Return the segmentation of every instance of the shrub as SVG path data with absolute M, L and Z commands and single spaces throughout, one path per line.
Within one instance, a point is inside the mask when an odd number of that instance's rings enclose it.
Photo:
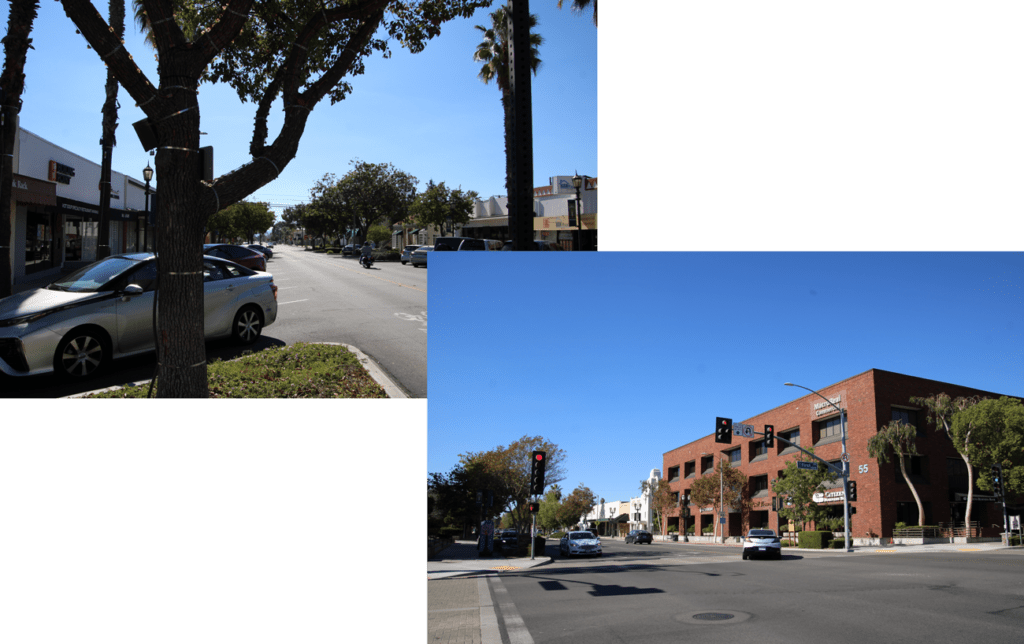
M 707 535 L 713 533 L 714 529 L 712 526 L 710 526 L 703 529 L 702 530 L 702 534 Z
M 800 548 L 817 549 L 823 549 L 828 540 L 832 538 L 832 533 L 827 531 L 802 531 L 798 533 L 798 543 Z
M 439 536 L 442 538 L 447 538 L 456 539 L 462 536 L 464 530 L 460 527 L 450 526 L 445 526 L 439 529 Z
M 672 526 L 669 526 L 668 531 L 670 533 L 677 533 L 678 531 L 678 526 L 674 525 L 670 525 Z

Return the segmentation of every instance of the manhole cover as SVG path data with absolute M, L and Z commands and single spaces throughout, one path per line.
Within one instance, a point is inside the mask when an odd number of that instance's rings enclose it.
M 701 613 L 693 615 L 693 619 L 708 621 L 718 621 L 732 619 L 734 615 L 726 613 Z

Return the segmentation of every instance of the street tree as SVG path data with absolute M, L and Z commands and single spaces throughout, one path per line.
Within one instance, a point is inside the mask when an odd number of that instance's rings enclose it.
M 659 479 L 657 485 L 652 487 L 651 483 L 647 480 L 641 481 L 640 489 L 642 494 L 650 494 L 650 500 L 653 513 L 653 523 L 660 528 L 662 535 L 664 535 L 666 529 L 665 520 L 673 511 L 678 506 L 677 502 L 673 500 L 671 485 L 665 479 Z
M 34 49 L 30 36 L 40 4 L 35 0 L 10 0 L 9 15 L 6 35 L 2 40 L 4 51 L 4 63 L 0 83 L 0 169 L 0 298 L 10 296 L 13 292 L 12 256 L 10 240 L 12 239 L 13 167 L 6 159 L 12 159 L 18 126 L 18 115 L 21 109 L 25 78 L 24 70 L 28 49 Z
M 311 206 L 323 211 L 334 224 L 336 230 L 340 232 L 350 227 L 357 231 L 357 237 L 366 240 L 369 227 L 380 224 L 390 229 L 391 225 L 406 218 L 415 197 L 418 180 L 413 176 L 398 169 L 389 163 L 369 163 L 354 159 L 350 164 L 354 167 L 339 180 L 329 173 L 311 189 Z
M 377 247 L 380 248 L 390 241 L 392 234 L 390 228 L 388 228 L 379 224 L 375 224 L 370 226 L 367 232 L 366 239 L 376 244 Z
M 719 460 L 715 471 L 695 479 L 690 489 L 691 502 L 701 508 L 710 506 L 714 508 L 716 517 L 720 517 L 722 507 L 736 508 L 745 516 L 748 512 L 749 500 L 746 495 L 747 477 L 730 463 L 724 460 Z M 716 535 L 719 523 L 716 518 Z
M 596 496 L 588 487 L 581 482 L 569 495 L 563 498 L 561 506 L 557 514 L 557 522 L 560 527 L 571 529 L 580 523 L 583 516 L 590 512 L 595 504 Z
M 475 191 L 464 191 L 460 188 L 453 190 L 446 187 L 445 183 L 435 184 L 430 179 L 424 192 L 417 195 L 409 211 L 418 227 L 434 226 L 444 232 L 446 223 L 449 232 L 453 234 L 456 226 L 465 225 L 471 218 L 475 201 L 478 195 Z
M 972 438 L 968 455 L 972 463 L 983 470 L 984 475 L 979 477 L 978 488 L 991 493 L 993 489 L 990 467 L 995 464 L 1002 466 L 1003 486 L 1007 495 L 1024 493 L 1024 406 L 1019 399 L 1003 396 L 998 399 L 987 399 L 953 415 L 952 432 L 955 439 L 959 441 L 969 434 Z
M 503 112 L 505 140 L 506 188 L 511 174 L 511 163 L 512 159 L 510 146 L 512 134 L 512 91 L 509 72 L 509 53 L 512 43 L 508 28 L 509 15 L 507 6 L 503 5 L 490 14 L 491 26 L 476 25 L 476 29 L 483 33 L 483 41 L 478 45 L 473 57 L 474 61 L 484 63 L 477 76 L 487 85 L 494 79 L 500 92 Z M 530 69 L 536 77 L 540 64 L 539 48 L 543 43 L 543 39 L 536 31 L 538 20 L 536 15 L 530 13 L 529 20 Z
M 870 438 L 868 442 L 868 448 L 869 456 L 876 459 L 879 464 L 888 462 L 891 453 L 896 456 L 902 475 L 913 495 L 918 507 L 918 525 L 924 525 L 925 518 L 922 502 L 918 493 L 906 470 L 906 458 L 918 455 L 916 444 L 916 427 L 899 420 L 893 420 L 887 425 L 880 428 L 878 433 Z
M 97 258 L 102 259 L 111 255 L 111 248 L 109 243 L 110 229 L 110 209 L 112 166 L 112 152 L 117 143 L 115 134 L 118 124 L 118 110 L 120 106 L 117 100 L 118 83 L 112 71 L 108 68 L 106 73 L 105 98 L 102 108 L 101 139 L 101 158 L 99 218 Z M 125 10 L 124 0 L 109 0 L 109 25 L 115 36 L 123 42 L 124 32 Z
M 561 506 L 560 497 L 560 493 L 556 490 L 552 488 L 547 491 L 540 503 L 539 511 L 537 515 L 537 524 L 539 528 L 545 531 L 551 531 L 556 529 L 561 526 L 558 522 L 558 513 Z
M 936 432 L 940 429 L 944 430 L 947 437 L 961 456 L 966 466 L 968 488 L 964 522 L 965 528 L 969 529 L 973 502 L 974 478 L 974 470 L 969 455 L 972 440 L 971 431 L 967 430 L 959 439 L 955 439 L 952 430 L 952 417 L 958 412 L 963 411 L 976 404 L 980 401 L 980 397 L 958 397 L 954 399 L 944 393 L 924 397 L 910 397 L 911 403 L 924 407 L 927 411 L 927 420 L 936 426 Z
M 268 204 L 264 202 L 254 202 L 242 201 L 231 206 L 235 212 L 234 220 L 240 237 L 247 239 L 252 244 L 255 236 L 271 228 L 275 220 L 275 215 L 270 209 Z
M 488 6 L 492 0 L 349 0 L 328 6 L 314 0 L 226 0 L 222 3 L 189 3 L 172 0 L 142 0 L 158 54 L 158 79 L 151 79 L 135 64 L 132 55 L 89 0 L 61 0 L 64 10 L 119 83 L 147 116 L 141 129 L 152 132 L 147 148 L 156 147 L 155 168 L 161 196 L 156 226 L 160 247 L 159 278 L 161 289 L 159 304 L 160 335 L 157 348 L 162 373 L 159 397 L 204 397 L 208 396 L 203 323 L 202 253 L 200 242 L 208 218 L 217 211 L 240 201 L 279 176 L 295 156 L 311 112 L 325 97 L 335 104 L 352 91 L 347 78 L 365 72 L 365 59 L 375 51 L 390 56 L 390 43 L 396 42 L 416 54 L 439 32 L 442 24 L 457 17 L 470 17 L 477 8 Z M 203 181 L 204 156 L 200 151 L 200 108 L 197 90 L 201 81 L 229 83 L 242 101 L 252 101 L 257 107 L 249 151 L 252 161 L 211 181 Z M 283 110 L 277 137 L 268 144 L 270 109 L 277 103 Z
M 797 461 L 789 461 L 779 477 L 772 482 L 772 489 L 781 505 L 779 515 L 790 523 L 798 524 L 800 530 L 804 529 L 807 523 L 812 522 L 818 524 L 827 517 L 827 508 L 813 501 L 813 495 L 821 490 L 824 483 L 832 483 L 837 479 L 824 464 L 801 455 L 798 461 L 817 462 L 817 470 L 798 469 Z M 813 447 L 807 450 L 813 453 Z
M 595 26 L 598 26 L 597 0 L 571 0 L 571 8 L 574 13 L 581 13 L 592 4 L 593 6 L 593 21 Z M 558 0 L 558 7 L 560 10 L 563 6 L 563 0 Z
M 427 482 L 429 498 L 433 500 L 432 507 L 428 507 L 428 534 L 439 535 L 442 528 L 457 528 L 463 532 L 467 526 L 475 525 L 483 518 L 491 518 L 486 516 L 486 508 L 477 503 L 477 492 L 487 489 L 488 483 L 486 475 L 478 465 L 467 466 L 459 464 L 446 473 L 431 473 Z
M 496 497 L 500 497 L 503 503 L 502 508 L 511 513 L 517 529 L 522 533 L 530 523 L 529 507 L 532 452 L 536 450 L 546 451 L 545 484 L 550 485 L 564 480 L 565 472 L 564 466 L 565 454 L 557 445 L 539 436 L 524 436 L 506 446 L 501 446 L 485 452 L 471 452 L 460 455 L 460 462 L 466 465 L 478 463 L 491 480 Z

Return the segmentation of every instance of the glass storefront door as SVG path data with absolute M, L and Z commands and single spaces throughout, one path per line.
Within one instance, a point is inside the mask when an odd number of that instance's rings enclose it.
M 78 217 L 65 216 L 64 229 L 64 260 L 70 262 L 82 261 L 82 244 L 83 240 L 82 229 L 82 219 Z
M 25 257 L 26 274 L 54 267 L 54 233 L 51 215 L 46 213 L 29 212 L 27 214 Z

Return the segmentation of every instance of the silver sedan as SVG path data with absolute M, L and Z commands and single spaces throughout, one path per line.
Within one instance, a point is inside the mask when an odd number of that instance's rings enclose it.
M 152 252 L 111 256 L 89 265 L 42 288 L 0 299 L 0 372 L 12 376 L 27 376 L 53 372 L 72 378 L 89 377 L 114 359 L 154 350 L 153 311 L 157 266 Z M 226 260 L 205 256 L 204 261 L 204 304 L 205 338 L 210 339 L 231 336 L 241 344 L 253 344 L 259 337 L 263 327 L 275 322 L 277 313 L 277 288 L 270 274 L 256 272 Z

